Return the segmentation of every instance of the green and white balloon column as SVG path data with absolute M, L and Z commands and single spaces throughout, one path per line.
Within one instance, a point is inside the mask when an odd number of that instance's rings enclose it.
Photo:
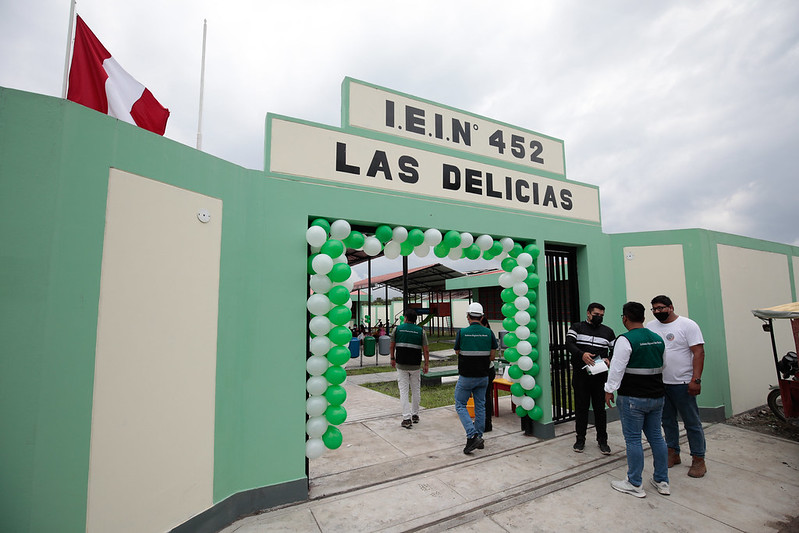
M 539 372 L 536 327 L 537 308 L 535 304 L 539 279 L 534 265 L 540 251 L 534 243 L 523 246 L 506 237 L 496 241 L 491 235 L 474 236 L 468 233 L 451 230 L 443 232 L 435 228 L 426 229 L 379 225 L 371 236 L 353 230 L 346 220 L 329 221 L 320 218 L 313 221 L 306 233 L 306 239 L 311 248 L 308 264 L 312 294 L 306 303 L 312 317 L 309 324 L 311 354 L 305 366 L 309 375 L 306 386 L 309 396 L 306 403 L 307 421 L 306 456 L 311 459 L 319 457 L 328 449 L 336 449 L 342 444 L 342 436 L 338 426 L 346 420 L 347 413 L 343 405 L 347 391 L 341 386 L 346 378 L 344 367 L 350 356 L 348 345 L 352 335 L 347 325 L 352 318 L 350 294 L 353 288 L 352 272 L 347 263 L 345 252 L 347 248 L 362 250 L 369 256 L 376 256 L 382 252 L 390 259 L 413 254 L 424 258 L 432 252 L 437 258 L 500 260 L 504 272 L 500 276 L 503 321 L 503 326 L 509 333 L 503 338 L 507 348 L 504 353 L 505 359 L 512 363 L 508 373 L 515 383 L 511 388 L 517 415 L 539 420 L 544 412 L 536 403 L 543 390 L 534 381 Z

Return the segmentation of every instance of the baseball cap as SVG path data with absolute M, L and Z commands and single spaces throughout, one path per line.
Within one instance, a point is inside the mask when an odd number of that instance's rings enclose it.
M 483 306 L 480 303 L 474 302 L 468 305 L 467 314 L 471 315 L 480 316 L 484 314 Z

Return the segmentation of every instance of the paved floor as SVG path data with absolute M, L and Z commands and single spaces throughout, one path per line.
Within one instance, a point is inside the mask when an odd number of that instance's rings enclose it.
M 665 532 L 780 531 L 784 524 L 799 514 L 799 444 L 723 424 L 706 425 L 708 475 L 698 480 L 686 475 L 691 458 L 670 470 L 671 496 L 661 496 L 645 480 L 646 498 L 640 499 L 611 490 L 609 481 L 626 477 L 624 445 L 619 422 L 609 423 L 611 456 L 604 456 L 589 442 L 583 454 L 573 453 L 574 430 L 571 424 L 556 425 L 556 438 L 545 441 L 522 435 L 518 418 L 510 412 L 509 396 L 500 400 L 500 416 L 494 418 L 494 431 L 486 434 L 485 448 L 468 457 L 462 453 L 465 437 L 453 407 L 423 410 L 420 423 L 409 430 L 399 427 L 398 401 L 357 385 L 364 382 L 391 378 L 392 374 L 349 377 L 346 383 L 348 419 L 341 427 L 345 444 L 310 463 L 310 500 L 240 520 L 225 529 L 224 533 L 290 532 L 391 532 L 410 531 L 493 532 L 630 531 Z M 647 453 L 644 475 L 647 481 L 652 472 L 651 456 Z

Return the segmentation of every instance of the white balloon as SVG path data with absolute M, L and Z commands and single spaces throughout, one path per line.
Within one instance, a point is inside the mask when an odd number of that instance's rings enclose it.
M 419 257 L 425 257 L 429 254 L 430 250 L 430 246 L 425 243 L 422 243 L 414 248 L 414 254 Z
M 512 396 L 512 398 L 513 404 L 517 405 L 517 406 L 522 404 L 522 402 L 525 396 Z M 518 382 L 518 380 L 513 380 L 516 382 Z
M 535 379 L 529 375 L 525 374 L 521 376 L 519 382 L 524 390 L 531 390 L 535 385 Z
M 398 226 L 392 229 L 392 240 L 400 244 L 406 240 L 408 236 L 408 230 L 404 227 Z
M 382 249 L 382 245 L 379 240 L 375 236 L 370 236 L 365 238 L 363 250 L 367 255 L 371 256 L 375 256 L 379 254 Z
M 533 259 L 529 253 L 523 252 L 516 257 L 518 265 L 525 267 L 529 267 L 532 263 Z
M 515 283 L 511 274 L 504 271 L 499 277 L 499 284 L 504 288 L 508 288 L 512 287 Z
M 521 405 L 525 410 L 532 410 L 535 406 L 535 400 L 529 396 L 525 396 L 522 400 Z
M 329 256 L 325 254 L 318 254 L 312 261 L 312 265 L 313 269 L 317 274 L 324 275 L 328 274 L 331 270 L 333 265 L 333 259 Z
M 528 339 L 530 335 L 530 331 L 528 327 L 526 326 L 518 326 L 515 331 L 516 336 L 520 340 L 524 340 Z
M 343 305 L 348 308 L 351 309 L 353 304 L 352 300 L 350 299 L 348 299 Z
M 518 296 L 522 296 L 526 295 L 529 290 L 528 286 L 523 281 L 519 281 L 513 284 L 513 292 Z
M 346 280 L 342 282 L 334 282 L 333 284 L 334 286 L 339 285 L 346 287 L 350 292 L 352 292 L 354 287 L 355 282 L 352 276 Z M 352 297 L 350 294 L 350 298 Z
M 384 254 L 386 258 L 391 259 L 396 259 L 400 255 L 401 251 L 401 245 L 397 242 L 392 240 L 385 245 L 384 250 Z
M 521 311 L 528 310 L 530 303 L 529 299 L 525 296 L 519 296 L 514 300 L 514 304 L 517 309 Z
M 306 433 L 312 438 L 316 438 L 320 437 L 324 434 L 327 429 L 329 424 L 327 419 L 323 416 L 310 417 L 306 423 Z
M 518 265 L 512 269 L 511 274 L 515 282 L 522 282 L 526 280 L 528 273 L 525 267 Z M 526 295 L 526 290 L 525 293 Z
M 326 294 L 332 287 L 333 283 L 327 275 L 317 274 L 313 274 L 310 278 L 309 284 L 311 289 L 316 293 Z
M 518 312 L 514 315 L 514 319 L 518 325 L 526 325 L 530 322 L 531 318 L 527 311 L 516 311 Z
M 424 243 L 432 247 L 438 244 L 442 241 L 443 237 L 441 233 L 438 229 L 434 228 L 430 228 L 424 232 L 425 238 Z
M 319 253 L 321 249 L 321 246 L 310 246 L 311 253 L 314 254 Z
M 521 356 L 517 361 L 517 365 L 524 371 L 530 370 L 532 367 L 533 363 L 532 359 L 528 356 L 524 355 L 526 356 Z
M 321 247 L 325 243 L 327 239 L 327 235 L 326 231 L 322 227 L 314 225 L 308 228 L 306 232 L 306 240 L 310 246 L 315 247 Z
M 332 346 L 332 342 L 328 337 L 324 336 L 318 336 L 311 339 L 310 344 L 310 351 L 315 355 L 319 356 L 323 356 L 328 353 Z
M 315 316 L 310 320 L 309 325 L 309 330 L 315 335 L 326 335 L 330 330 L 333 326 L 328 317 L 321 315 L 323 316 Z
M 321 376 L 328 368 L 330 366 L 328 361 L 324 355 L 313 355 L 306 360 L 306 369 L 308 373 L 312 376 Z M 326 338 L 324 337 L 318 337 L 312 340 L 320 338 Z
M 314 315 L 324 315 L 332 309 L 332 304 L 327 296 L 323 294 L 313 294 L 308 298 L 307 305 L 308 311 Z
M 350 235 L 351 231 L 351 227 L 349 223 L 345 220 L 340 219 L 335 221 L 331 224 L 330 236 L 334 239 L 341 240 L 346 238 Z
M 475 241 L 475 242 L 480 250 L 483 251 L 487 250 L 493 246 L 493 238 L 489 235 L 480 235 Z
M 506 237 L 499 240 L 502 245 L 502 248 L 503 252 L 508 252 L 513 249 L 514 243 L 513 239 Z
M 321 457 L 327 449 L 323 442 L 321 438 L 310 438 L 306 443 L 306 457 L 309 459 L 315 459 Z
M 532 346 L 529 341 L 525 340 L 520 340 L 516 346 L 517 352 L 523 356 L 528 356 L 532 351 Z M 528 370 L 527 368 L 523 370 Z
M 328 400 L 323 396 L 310 396 L 306 401 L 306 413 L 311 417 L 319 416 L 323 415 L 326 410 L 328 406 Z
M 326 392 L 328 385 L 327 379 L 322 376 L 311 376 L 307 381 L 306 385 L 306 389 L 311 396 L 320 396 Z
M 462 249 L 459 247 L 455 247 L 457 248 L 452 248 L 448 254 L 448 258 L 452 260 L 457 260 L 461 259 L 462 255 Z
M 502 252 L 494 258 L 495 261 L 499 261 L 500 262 L 510 255 L 508 253 L 504 251 Z
M 461 241 L 460 245 L 462 248 L 466 248 L 470 246 L 474 243 L 474 238 L 470 233 L 464 232 L 465 233 L 461 233 Z
M 348 263 L 348 260 L 346 256 L 346 252 L 342 252 L 342 254 L 335 258 L 334 259 L 334 264 L 337 263 Z

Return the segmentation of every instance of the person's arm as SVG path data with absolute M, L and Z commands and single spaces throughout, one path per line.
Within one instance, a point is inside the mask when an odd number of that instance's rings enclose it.
M 396 344 L 393 340 L 390 344 L 390 363 L 393 368 L 396 368 L 395 351 Z
M 423 374 L 427 374 L 429 367 L 429 342 L 425 331 L 422 328 L 422 335 L 423 353 L 424 359 Z
M 688 385 L 688 394 L 694 396 L 701 394 L 701 384 L 694 381 L 697 379 L 701 379 L 704 363 L 705 353 L 703 344 L 697 344 L 699 345 L 690 346 L 690 349 L 693 354 L 692 366 L 693 366 L 692 378 Z
M 614 393 L 619 387 L 623 378 L 626 367 L 629 362 L 632 349 L 630 344 L 626 337 L 620 337 L 615 341 L 614 357 L 612 358 L 607 380 L 604 386 L 606 403 L 608 407 L 612 407 Z
M 585 365 L 592 366 L 595 364 L 593 357 L 596 355 L 585 351 L 577 345 L 577 333 L 572 326 L 567 333 L 565 345 L 567 350 L 575 359 L 579 358 Z
M 494 361 L 494 360 L 496 356 L 496 349 L 492 349 L 490 353 L 490 361 Z

